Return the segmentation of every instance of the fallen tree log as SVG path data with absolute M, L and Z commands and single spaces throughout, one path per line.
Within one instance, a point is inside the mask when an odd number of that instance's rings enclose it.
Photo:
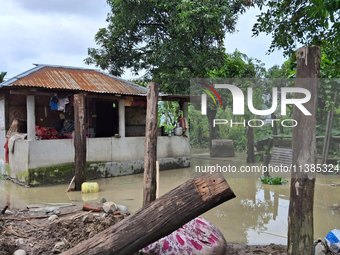
M 132 254 L 163 237 L 168 235 L 199 215 L 218 205 L 235 197 L 235 195 L 226 181 L 220 173 L 214 173 L 212 174 L 206 173 L 194 179 L 191 179 L 139 210 L 133 215 L 124 219 L 120 222 L 101 232 L 91 238 L 80 243 L 76 246 L 61 255 L 84 254 L 88 255 L 101 254 Z

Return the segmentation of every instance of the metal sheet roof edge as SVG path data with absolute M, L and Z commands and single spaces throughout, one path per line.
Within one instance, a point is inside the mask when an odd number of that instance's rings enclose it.
M 2 83 L 0 83 L 0 87 L 7 86 L 16 81 L 26 76 L 43 68 L 43 66 L 37 66 L 35 67 L 30 69 L 18 75 L 17 75 Z
M 41 64 L 36 64 L 34 63 L 32 64 L 37 66 L 28 70 L 22 73 L 13 77 L 6 81 L 2 83 L 0 83 L 0 87 L 7 86 L 16 81 L 26 76 L 43 68 L 46 67 L 64 68 L 69 69 L 88 70 L 90 70 L 95 71 L 110 77 L 116 79 L 134 86 L 147 91 L 147 88 L 146 88 L 142 86 L 123 79 L 119 77 L 117 77 L 108 73 L 106 73 L 99 69 L 86 68 L 80 67 L 76 67 L 59 65 Z

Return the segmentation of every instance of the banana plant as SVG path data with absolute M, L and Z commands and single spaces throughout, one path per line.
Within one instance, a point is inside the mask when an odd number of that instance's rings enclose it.
M 7 72 L 1 72 L 0 75 L 0 82 L 1 84 L 4 80 L 5 75 L 6 77 Z

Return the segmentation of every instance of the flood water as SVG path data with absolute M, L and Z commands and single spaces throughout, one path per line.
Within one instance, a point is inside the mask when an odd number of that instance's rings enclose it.
M 286 244 L 286 238 L 263 232 L 268 232 L 287 236 L 287 222 L 289 203 L 289 196 L 290 182 L 283 185 L 263 185 L 258 178 L 236 178 L 223 174 L 236 195 L 235 198 L 205 213 L 203 217 L 215 224 L 222 232 L 228 242 L 238 242 L 252 244 L 267 244 L 271 243 Z M 8 181 L 0 180 L 0 209 L 5 204 L 8 193 L 11 208 L 25 208 L 27 204 L 44 203 L 67 203 L 71 201 L 81 202 L 86 201 L 97 202 L 103 197 L 118 204 L 126 205 L 132 214 L 142 206 L 142 195 L 143 177 L 141 173 L 136 175 L 94 180 L 99 184 L 100 192 L 91 194 L 82 194 L 78 192 L 65 192 L 68 184 L 45 187 L 25 188 Z M 328 184 L 340 184 L 340 178 L 326 178 L 317 176 L 316 184 L 314 210 L 314 227 L 315 238 L 324 238 L 329 231 L 335 228 L 340 228 L 340 211 L 336 208 L 340 203 L 339 198 L 340 186 L 332 186 Z M 191 178 L 190 168 L 160 171 L 160 196 Z

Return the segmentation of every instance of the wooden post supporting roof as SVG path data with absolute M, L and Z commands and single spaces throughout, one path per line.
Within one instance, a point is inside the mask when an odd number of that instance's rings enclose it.
M 68 255 L 79 254 L 77 255 L 110 254 L 120 255 L 132 254 L 165 236 L 170 234 L 194 218 L 216 206 L 235 197 L 235 195 L 226 181 L 220 173 L 206 173 L 194 179 L 191 179 L 139 210 L 134 214 L 118 223 L 99 233 L 93 237 L 80 243 L 76 246 L 61 255 Z
M 85 172 L 86 164 L 86 141 L 85 118 L 85 95 L 84 91 L 74 95 L 74 137 L 75 159 L 75 190 L 80 192 L 82 183 L 86 180 Z
M 317 94 L 318 80 L 321 58 L 321 52 L 320 47 L 314 46 L 300 48 L 297 51 L 297 71 L 295 87 L 304 88 L 308 90 L 311 94 L 311 99 L 302 105 L 313 115 L 304 115 L 295 105 L 293 111 L 293 119 L 297 121 L 298 125 L 293 128 L 293 137 L 292 141 L 293 147 L 293 166 L 291 174 L 290 201 L 288 223 L 288 254 L 300 255 L 309 254 L 313 254 L 313 243 L 314 239 L 313 232 L 313 209 L 315 182 L 315 174 L 311 170 L 316 162 L 316 140 L 315 136 L 316 130 Z M 303 98 L 306 96 L 300 93 L 296 93 L 294 98 Z M 296 171 L 293 170 L 296 165 Z
M 35 141 L 35 132 L 36 134 L 35 127 L 35 96 L 33 95 L 27 95 L 26 99 L 27 103 L 27 140 L 30 141 Z
M 156 185 L 157 187 L 156 178 L 156 170 L 157 150 L 157 146 L 158 126 L 157 122 L 158 112 L 157 113 L 158 105 L 158 84 L 151 82 L 149 85 L 147 96 L 147 103 L 146 124 L 145 141 L 144 164 L 144 174 L 143 197 L 143 206 L 147 205 L 156 199 Z

